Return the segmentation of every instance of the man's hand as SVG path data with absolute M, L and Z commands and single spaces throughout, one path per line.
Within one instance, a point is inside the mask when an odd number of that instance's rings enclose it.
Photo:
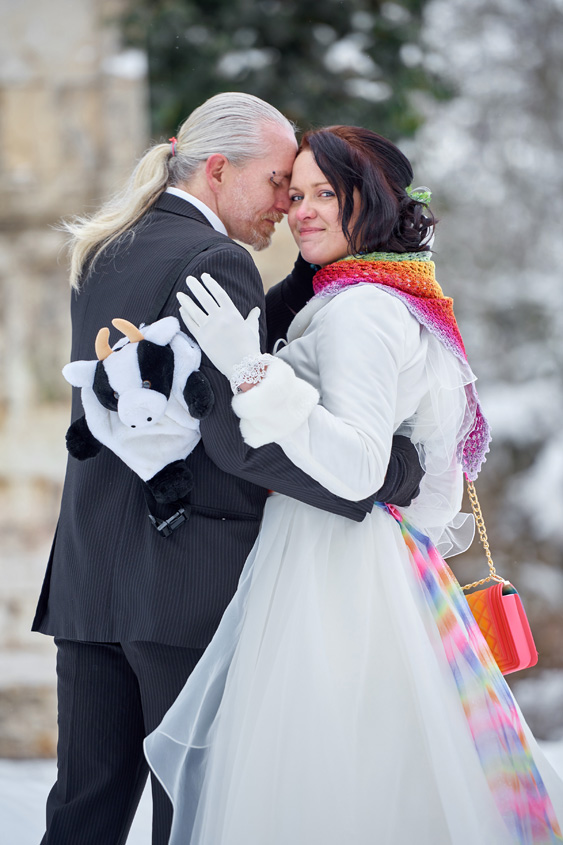
M 383 486 L 376 494 L 376 501 L 394 504 L 400 507 L 408 507 L 420 492 L 420 483 L 425 473 L 421 466 L 417 450 L 408 437 L 401 435 L 393 435 L 392 448 L 389 463 Z

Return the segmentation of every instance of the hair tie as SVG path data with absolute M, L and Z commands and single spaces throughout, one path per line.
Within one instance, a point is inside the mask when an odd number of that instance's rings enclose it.
M 431 191 L 425 186 L 421 186 L 414 188 L 411 186 L 405 189 L 407 194 L 413 201 L 423 204 L 429 205 L 432 195 Z
M 171 144 L 171 154 L 173 158 L 175 155 L 175 151 L 177 143 L 177 139 L 174 137 L 172 137 L 168 139 Z

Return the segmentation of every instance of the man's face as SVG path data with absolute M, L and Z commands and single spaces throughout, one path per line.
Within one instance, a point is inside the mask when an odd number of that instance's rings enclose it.
M 297 146 L 294 136 L 280 127 L 266 126 L 263 132 L 263 154 L 261 158 L 250 160 L 240 168 L 228 163 L 221 188 L 217 195 L 218 215 L 227 229 L 229 236 L 259 250 L 269 246 L 276 223 L 280 222 L 289 209 L 288 187 Z

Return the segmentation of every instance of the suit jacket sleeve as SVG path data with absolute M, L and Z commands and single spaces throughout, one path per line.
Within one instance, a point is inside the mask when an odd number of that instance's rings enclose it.
M 232 393 L 228 382 L 203 353 L 201 369 L 211 383 L 215 396 L 214 409 L 208 417 L 201 421 L 200 428 L 203 444 L 207 455 L 221 470 L 324 510 L 345 515 L 360 522 L 373 507 L 375 493 L 361 502 L 346 502 L 328 491 L 293 464 L 278 445 L 272 444 L 254 450 L 245 444 L 240 433 L 239 422 L 231 407 Z M 189 272 L 198 277 L 206 271 L 221 284 L 244 316 L 257 304 L 261 309 L 260 328 L 262 348 L 266 346 L 265 300 L 261 279 L 249 253 L 243 248 L 229 242 L 225 242 L 204 252 L 190 265 Z M 178 316 L 177 291 L 187 292 L 182 273 L 161 314 Z

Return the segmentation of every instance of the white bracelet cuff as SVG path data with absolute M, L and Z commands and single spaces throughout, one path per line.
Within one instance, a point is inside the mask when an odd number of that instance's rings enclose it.
M 255 387 L 233 397 L 232 406 L 235 413 L 240 419 L 240 428 L 244 441 L 253 448 L 281 440 L 290 435 L 306 421 L 319 400 L 319 395 L 316 389 L 306 382 L 296 376 L 291 366 L 279 359 L 272 357 L 265 375 Z
M 265 353 L 263 354 L 246 356 L 234 367 L 230 377 L 230 384 L 234 395 L 240 393 L 240 385 L 245 384 L 257 384 L 264 378 L 267 368 L 274 359 L 272 355 Z

